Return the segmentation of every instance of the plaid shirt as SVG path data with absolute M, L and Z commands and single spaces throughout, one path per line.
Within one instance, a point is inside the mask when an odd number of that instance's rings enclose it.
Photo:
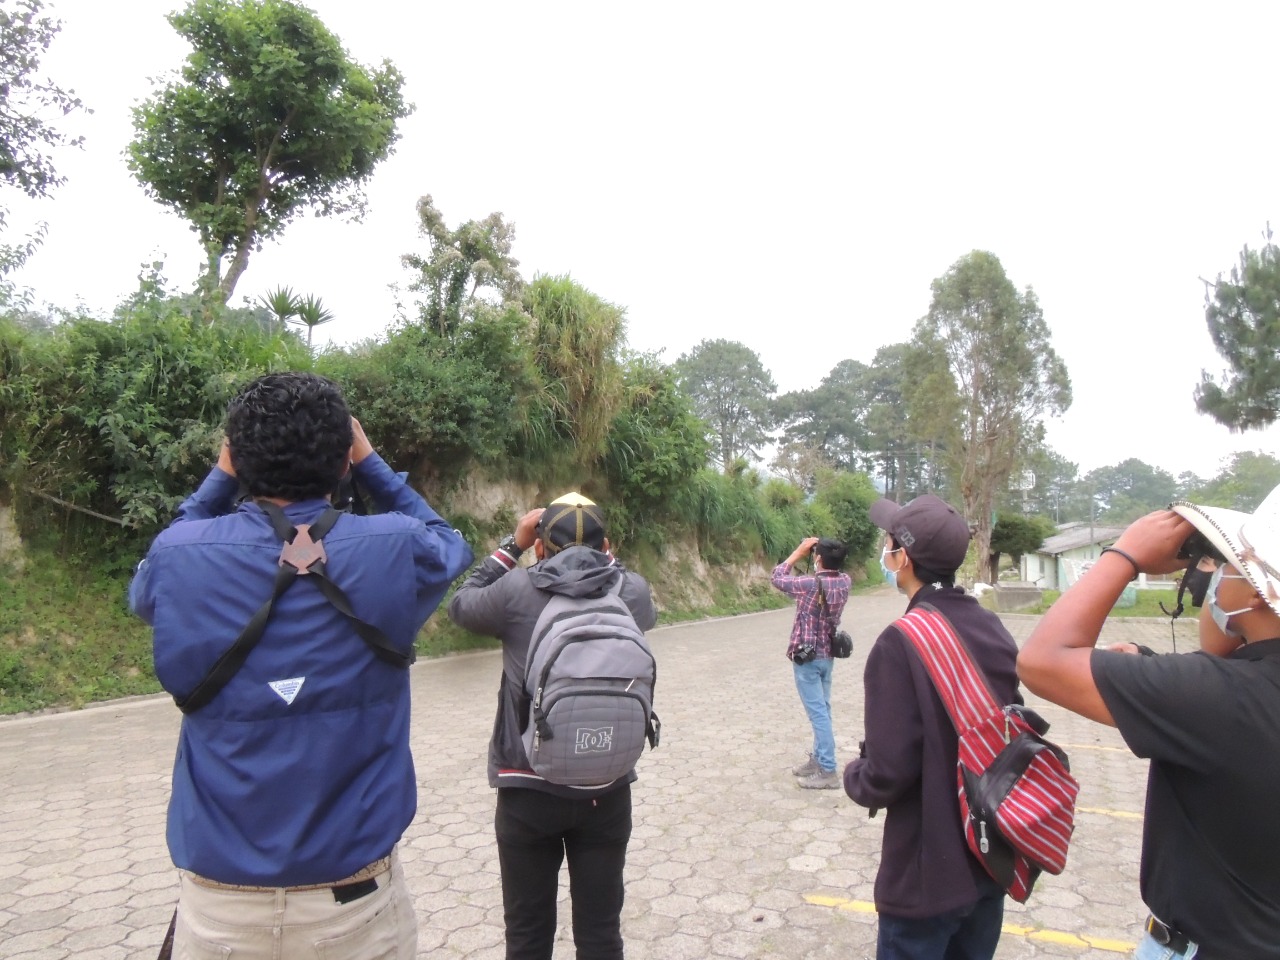
M 789 659 L 798 646 L 808 643 L 815 645 L 818 659 L 830 659 L 830 629 L 838 625 L 850 591 L 851 581 L 848 575 L 839 571 L 823 571 L 819 574 L 792 575 L 790 566 L 784 561 L 774 568 L 771 578 L 772 585 L 784 593 L 796 599 L 797 609 L 786 654 Z M 824 617 L 817 587 L 817 576 L 821 576 L 827 610 Z

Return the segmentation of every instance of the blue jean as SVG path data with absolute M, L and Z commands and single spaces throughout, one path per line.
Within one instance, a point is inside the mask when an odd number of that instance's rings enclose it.
M 994 881 L 986 881 L 981 889 L 981 896 L 974 904 L 931 917 L 921 918 L 894 917 L 881 913 L 878 918 L 878 938 L 876 960 L 992 960 L 1001 934 L 1005 893 Z
M 834 660 L 827 658 L 814 660 L 804 664 L 793 664 L 794 678 L 799 695 L 813 730 L 813 744 L 811 753 L 824 772 L 833 772 L 836 766 L 835 746 L 830 703 L 830 694 Z
M 1193 960 L 1198 950 L 1198 945 L 1193 943 L 1189 945 L 1186 953 L 1178 953 L 1169 948 L 1156 942 L 1148 932 L 1144 931 L 1143 935 L 1137 946 L 1134 956 L 1134 960 Z

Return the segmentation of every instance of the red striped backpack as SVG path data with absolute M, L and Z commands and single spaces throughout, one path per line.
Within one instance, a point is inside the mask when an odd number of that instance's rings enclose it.
M 959 804 L 967 845 L 989 874 L 1018 902 L 1026 902 L 1041 871 L 1056 875 L 1064 869 L 1073 826 L 1078 784 L 1070 773 L 1067 753 L 1043 737 L 1050 725 L 1024 705 L 998 706 L 985 679 L 945 616 L 927 606 L 920 606 L 895 622 L 918 652 L 957 731 L 959 744 L 957 778 Z

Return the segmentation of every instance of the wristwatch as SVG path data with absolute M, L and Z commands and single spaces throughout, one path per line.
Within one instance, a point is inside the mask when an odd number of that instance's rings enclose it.
M 499 541 L 498 548 L 503 550 L 514 560 L 518 560 L 524 551 L 517 544 L 515 534 L 508 534 Z

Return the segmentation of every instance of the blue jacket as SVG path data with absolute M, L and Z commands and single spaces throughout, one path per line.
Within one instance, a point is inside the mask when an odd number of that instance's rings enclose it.
M 166 833 L 174 865 L 223 883 L 292 887 L 341 879 L 390 852 L 416 812 L 416 781 L 409 746 L 409 672 L 378 659 L 308 577 L 300 577 L 276 603 L 261 640 L 238 673 L 209 704 L 182 719 Z M 181 505 L 175 522 L 157 537 L 129 588 L 130 607 L 153 627 L 154 668 L 164 688 L 176 696 L 188 695 L 270 595 L 282 545 L 265 513 L 253 502 L 233 510 L 238 481 L 215 467 L 195 494 Z M 374 453 L 353 469 L 383 514 L 367 516 L 342 515 L 324 539 L 329 577 L 345 590 L 358 617 L 380 628 L 397 647 L 408 653 L 420 628 L 473 558 L 468 544 Z M 284 511 L 294 524 L 314 522 L 329 505 L 319 499 L 289 504 Z

